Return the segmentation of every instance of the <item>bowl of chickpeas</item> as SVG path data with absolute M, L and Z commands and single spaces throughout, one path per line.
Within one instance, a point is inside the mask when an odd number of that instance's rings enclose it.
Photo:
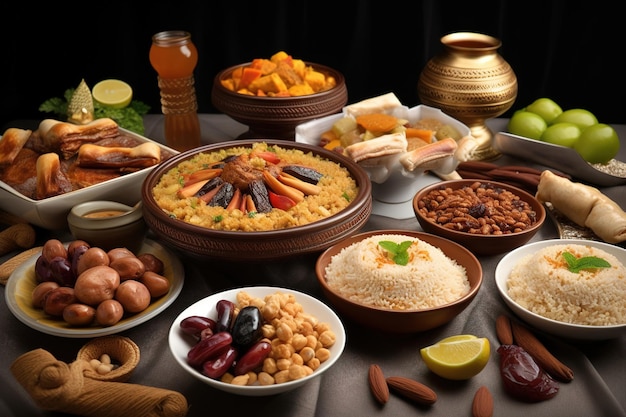
M 171 325 L 168 338 L 170 350 L 178 364 L 192 377 L 212 387 L 229 393 L 246 396 L 261 396 L 274 395 L 295 389 L 309 382 L 331 368 L 342 355 L 346 341 L 345 330 L 339 317 L 323 302 L 309 295 L 290 289 L 268 286 L 252 286 L 231 289 L 213 294 L 196 302 L 181 312 Z
M 425 187 L 416 193 L 412 201 L 414 213 L 423 231 L 449 239 L 462 245 L 477 255 L 492 255 L 505 253 L 523 245 L 532 239 L 545 221 L 546 213 L 544 206 L 532 195 L 518 187 L 495 181 L 472 179 L 463 179 L 438 182 Z
M 327 66 L 297 59 L 281 50 L 268 58 L 261 58 L 245 63 L 232 66 L 221 71 L 214 78 L 211 95 L 212 104 L 221 112 L 249 127 L 249 131 L 241 135 L 245 138 L 264 137 L 288 140 L 294 140 L 296 126 L 307 121 L 338 113 L 347 102 L 348 96 L 345 79 L 341 72 Z

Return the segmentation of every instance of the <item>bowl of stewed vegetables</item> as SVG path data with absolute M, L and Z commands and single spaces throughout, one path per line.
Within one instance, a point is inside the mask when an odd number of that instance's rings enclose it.
M 211 93 L 212 104 L 219 110 L 239 122 L 248 126 L 250 130 L 242 135 L 249 138 L 260 135 L 294 141 L 296 126 L 305 122 L 340 112 L 343 106 L 347 103 L 348 95 L 345 79 L 342 73 L 328 66 L 302 60 L 283 51 L 280 51 L 267 58 L 256 58 L 249 62 L 235 65 L 222 70 L 215 76 Z
M 251 286 L 231 289 L 213 294 L 194 303 L 181 312 L 172 324 L 169 333 L 169 347 L 177 363 L 192 377 L 212 387 L 229 393 L 247 396 L 261 396 L 272 395 L 292 390 L 310 382 L 332 367 L 343 353 L 346 340 L 345 330 L 338 316 L 323 302 L 309 295 L 290 289 L 268 286 Z

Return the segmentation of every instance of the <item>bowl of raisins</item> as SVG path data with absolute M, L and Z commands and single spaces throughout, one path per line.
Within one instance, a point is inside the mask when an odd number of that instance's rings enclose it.
M 438 182 L 425 187 L 418 191 L 413 199 L 413 210 L 423 231 L 440 236 L 461 244 L 476 255 L 494 255 L 508 252 L 527 243 L 540 229 L 546 218 L 546 211 L 542 204 L 532 195 L 518 187 L 494 181 L 474 179 L 463 179 Z

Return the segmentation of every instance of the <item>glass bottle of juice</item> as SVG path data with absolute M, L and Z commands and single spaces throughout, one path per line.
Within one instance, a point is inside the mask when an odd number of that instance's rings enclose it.
M 166 145 L 180 151 L 188 150 L 200 145 L 201 137 L 199 121 L 197 113 L 197 102 L 195 90 L 193 72 L 198 60 L 197 50 L 191 39 L 190 33 L 183 31 L 164 31 L 153 35 L 149 55 L 150 63 L 157 73 L 161 99 L 162 111 L 164 115 L 164 129 Z

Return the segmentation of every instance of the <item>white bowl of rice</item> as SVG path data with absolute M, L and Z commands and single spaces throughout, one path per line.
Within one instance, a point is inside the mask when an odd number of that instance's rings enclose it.
M 520 318 L 536 328 L 554 336 L 578 340 L 601 340 L 614 338 L 626 334 L 626 250 L 618 246 L 596 241 L 573 239 L 553 239 L 525 245 L 504 256 L 497 266 L 495 272 L 496 285 L 504 301 Z M 590 268 L 582 268 L 582 258 L 588 259 Z M 571 254 L 569 264 L 565 253 Z
M 455 242 L 427 233 L 404 230 L 379 230 L 362 233 L 345 239 L 331 247 L 321 254 L 316 264 L 316 274 L 326 296 L 342 316 L 367 327 L 394 333 L 409 333 L 429 330 L 451 321 L 468 306 L 476 295 L 482 283 L 482 268 L 480 262 L 471 252 Z M 399 245 L 404 245 L 405 250 L 397 250 Z

